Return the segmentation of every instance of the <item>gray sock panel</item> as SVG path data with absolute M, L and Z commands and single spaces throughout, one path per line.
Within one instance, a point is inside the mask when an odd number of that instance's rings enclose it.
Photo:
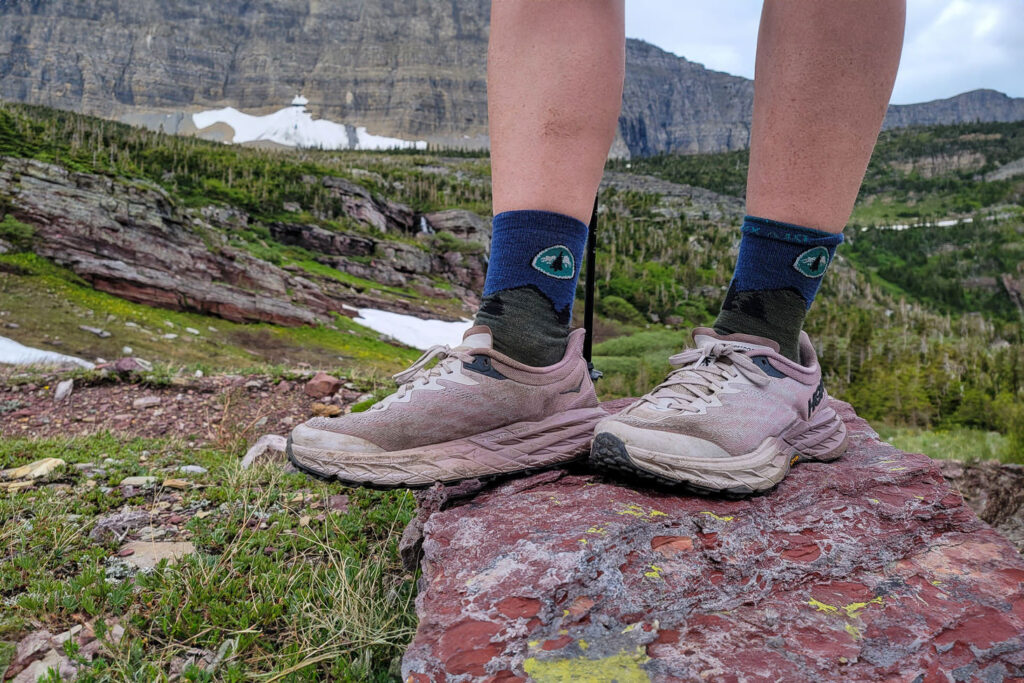
M 475 318 L 475 325 L 486 325 L 492 330 L 494 349 L 528 366 L 543 367 L 557 363 L 564 357 L 569 331 L 570 307 L 560 314 L 549 299 L 534 286 L 526 286 L 496 292 L 484 298 Z
M 720 334 L 740 333 L 768 338 L 778 342 L 782 355 L 800 364 L 799 337 L 807 311 L 806 302 L 799 292 L 793 289 L 764 290 L 735 292 L 731 286 L 713 328 Z

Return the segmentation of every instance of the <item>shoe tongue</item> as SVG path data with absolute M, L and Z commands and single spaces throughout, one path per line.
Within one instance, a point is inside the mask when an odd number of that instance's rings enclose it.
M 726 343 L 743 351 L 771 351 L 779 354 L 780 348 L 777 342 L 767 338 L 743 334 L 738 334 L 723 335 L 710 328 L 695 328 L 693 332 L 693 339 L 696 346 L 701 347 L 722 342 Z
M 486 326 L 481 325 L 472 327 L 464 333 L 463 340 L 459 347 L 472 350 L 477 349 L 493 349 L 493 342 L 491 330 Z

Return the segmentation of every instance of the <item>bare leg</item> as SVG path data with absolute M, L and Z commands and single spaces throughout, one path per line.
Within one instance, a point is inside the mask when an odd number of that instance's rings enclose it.
M 850 215 L 891 96 L 901 51 L 905 16 L 905 0 L 766 0 L 763 6 L 757 48 L 754 107 L 746 210 L 752 215 L 835 233 L 841 232 Z
M 488 103 L 491 146 L 494 214 L 511 210 L 544 210 L 563 214 L 588 222 L 608 151 L 615 135 L 621 102 L 624 73 L 624 0 L 493 0 L 488 65 Z

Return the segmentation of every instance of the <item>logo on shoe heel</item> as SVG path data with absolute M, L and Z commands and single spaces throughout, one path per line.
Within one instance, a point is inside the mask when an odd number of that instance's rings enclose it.
M 808 403 L 808 418 L 823 400 L 825 393 L 824 383 L 823 385 L 823 378 L 819 383 Z
M 542 250 L 534 257 L 531 264 L 533 268 L 550 277 L 567 280 L 573 278 L 575 274 L 575 261 L 572 253 L 565 245 L 556 245 Z

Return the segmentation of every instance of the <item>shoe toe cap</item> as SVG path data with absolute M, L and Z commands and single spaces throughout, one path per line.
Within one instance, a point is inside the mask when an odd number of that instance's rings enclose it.
M 334 451 L 375 453 L 384 452 L 384 449 L 368 440 L 351 434 L 321 428 L 312 420 L 294 428 L 291 433 L 291 438 L 293 445 L 305 448 L 326 451 Z
M 725 459 L 731 457 L 725 449 L 709 440 L 675 430 L 659 428 L 655 426 L 640 426 L 612 417 L 601 421 L 595 428 L 595 435 L 609 434 L 619 439 L 626 447 L 656 454 L 676 455 L 700 459 Z

